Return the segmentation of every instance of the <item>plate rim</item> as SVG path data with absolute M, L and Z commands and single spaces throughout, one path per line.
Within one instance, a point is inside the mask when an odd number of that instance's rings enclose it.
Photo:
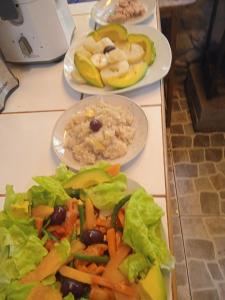
M 95 95 L 93 94 L 106 95 L 119 94 L 132 91 L 133 90 L 139 89 L 148 85 L 152 85 L 165 77 L 168 73 L 171 67 L 172 59 L 172 51 L 168 40 L 164 34 L 159 30 L 150 26 L 144 25 L 132 25 L 124 25 L 128 31 L 137 30 L 143 28 L 143 30 L 148 30 L 150 31 L 149 35 L 152 32 L 160 37 L 163 41 L 164 45 L 166 45 L 168 52 L 169 59 L 168 64 L 168 69 L 164 71 L 162 75 L 158 76 L 155 80 L 150 81 L 143 84 L 143 80 L 146 76 L 134 85 L 125 88 L 117 89 L 106 90 L 105 88 L 99 88 L 85 84 L 77 84 L 73 82 L 68 78 L 69 74 L 66 70 L 66 62 L 70 56 L 71 57 L 70 53 L 75 44 L 79 43 L 75 38 L 72 42 L 65 55 L 63 62 L 63 71 L 64 77 L 66 81 L 70 88 L 78 92 L 88 95 Z M 91 29 L 79 38 L 79 40 L 83 39 L 88 33 L 92 31 Z M 152 67 L 148 66 L 148 70 Z M 96 91 L 91 90 L 95 89 Z
M 129 163 L 130 163 L 141 154 L 145 147 L 147 142 L 149 131 L 149 124 L 148 119 L 144 111 L 140 105 L 133 101 L 128 97 L 121 95 L 92 95 L 94 96 L 89 96 L 84 98 L 71 106 L 67 109 L 59 116 L 54 125 L 51 136 L 51 145 L 56 156 L 59 160 L 61 162 L 65 164 L 70 168 L 77 171 L 78 170 L 84 166 L 78 163 L 79 166 L 74 166 L 73 163 L 69 164 L 64 160 L 62 155 L 60 156 L 58 150 L 57 152 L 56 147 L 54 144 L 55 133 L 57 128 L 62 120 L 65 114 L 71 111 L 71 113 L 75 113 L 74 109 L 78 105 L 82 103 L 95 99 L 101 100 L 97 98 L 100 97 L 98 98 L 116 97 L 115 96 L 120 99 L 122 99 L 123 103 L 130 103 L 131 107 L 135 107 L 142 115 L 145 125 L 145 129 L 144 142 L 142 146 L 138 149 L 132 157 L 131 159 L 127 159 L 126 161 L 121 163 L 117 161 L 122 157 L 117 158 L 115 162 L 113 161 L 115 160 L 108 160 L 106 159 L 100 160 L 111 163 L 120 163 L 121 167 L 125 166 Z M 136 126 L 136 130 L 139 129 L 140 126 Z M 112 100 L 108 99 L 109 102 L 114 100 Z M 101 161 L 99 161 L 94 162 L 97 163 Z M 104 101 L 105 101 L 105 99 L 101 99 Z M 64 131 L 65 133 L 65 128 Z M 123 155 L 122 158 L 124 157 Z
M 151 0 L 149 1 L 152 1 L 152 5 L 153 5 L 152 9 L 147 13 L 146 17 L 145 17 L 140 20 L 134 18 L 134 19 L 131 18 L 129 22 L 129 20 L 126 22 L 120 24 L 127 25 L 136 25 L 140 24 L 144 22 L 154 14 L 154 11 L 156 7 L 156 0 Z M 101 1 L 97 1 L 94 6 L 93 6 L 91 10 L 90 15 L 93 20 L 94 21 L 98 24 L 100 25 L 104 25 L 111 24 L 111 22 L 105 22 L 100 20 L 94 16 L 94 12 L 101 2 L 105 1 L 103 0 L 99 0 Z M 143 0 L 139 0 L 143 3 L 144 1 Z M 146 0 L 145 2 L 148 2 L 149 0 Z

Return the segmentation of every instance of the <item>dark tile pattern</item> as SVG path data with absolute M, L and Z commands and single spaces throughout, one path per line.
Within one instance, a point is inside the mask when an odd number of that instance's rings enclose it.
M 177 93 L 176 98 L 175 110 L 172 115 L 172 122 L 171 129 L 168 135 L 170 159 L 169 173 L 172 177 L 170 188 L 171 197 L 170 201 L 172 209 L 173 219 L 174 242 L 176 265 L 178 300 L 225 300 L 225 145 L 223 133 L 195 133 L 192 126 L 187 104 L 184 96 Z

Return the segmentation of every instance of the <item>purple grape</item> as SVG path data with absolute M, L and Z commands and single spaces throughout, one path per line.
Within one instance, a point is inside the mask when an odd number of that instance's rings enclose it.
M 93 132 L 97 132 L 102 126 L 102 122 L 96 119 L 92 119 L 90 122 L 90 128 Z
M 50 217 L 50 224 L 53 225 L 60 225 L 65 221 L 66 215 L 66 210 L 65 208 L 61 206 L 58 206 L 54 208 L 54 212 L 53 213 Z

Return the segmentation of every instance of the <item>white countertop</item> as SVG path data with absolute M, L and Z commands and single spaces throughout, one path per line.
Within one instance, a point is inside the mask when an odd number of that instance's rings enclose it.
M 0 200 L 4 198 L 6 184 L 13 184 L 16 192 L 23 192 L 33 184 L 32 177 L 39 175 L 49 175 L 53 174 L 59 162 L 53 151 L 51 144 L 51 139 L 52 133 L 55 123 L 61 114 L 68 108 L 77 102 L 84 96 L 70 88 L 65 81 L 63 74 L 63 61 L 57 63 L 41 65 L 17 66 L 11 66 L 12 70 L 18 78 L 20 82 L 20 86 L 9 98 L 6 103 L 6 109 L 0 116 Z M 142 106 L 149 123 L 149 133 L 145 148 L 138 157 L 122 168 L 130 178 L 138 182 L 150 193 L 154 195 L 156 200 L 163 208 L 166 214 L 168 208 L 167 204 L 166 181 L 166 158 L 164 101 L 164 95 L 162 91 L 162 82 L 160 81 L 146 87 L 123 94 Z M 76 28 L 75 39 L 94 28 L 94 24 L 89 15 L 92 6 L 95 2 L 70 5 L 71 11 L 75 20 Z M 157 28 L 157 17 L 156 13 L 145 24 Z M 168 229 L 167 224 L 167 213 L 163 220 L 164 228 Z M 166 235 L 168 239 L 168 231 Z
M 7 101 L 5 110 L 0 116 L 1 131 L 0 132 L 0 147 L 1 151 L 0 160 L 1 171 L 0 180 L 0 194 L 4 194 L 6 183 L 12 183 L 17 191 L 24 191 L 31 183 L 32 176 L 53 173 L 59 162 L 52 150 L 51 143 L 51 136 L 54 125 L 59 116 L 68 108 L 81 99 L 82 95 L 69 87 L 66 82 L 63 75 L 63 61 L 57 63 L 41 65 L 16 66 L 12 66 L 12 70 L 19 79 L 20 85 L 18 89 L 11 95 Z M 159 81 L 151 85 L 124 94 L 143 107 L 149 122 L 149 134 L 145 149 L 139 156 L 127 165 L 124 169 L 129 176 L 143 185 L 152 195 L 166 196 L 165 179 L 165 168 L 163 150 L 163 96 L 161 93 L 161 82 Z M 75 38 L 94 28 L 94 23 L 90 18 L 89 14 L 94 2 L 69 5 L 75 21 L 76 27 Z M 157 27 L 157 18 L 155 13 L 146 23 L 146 25 Z

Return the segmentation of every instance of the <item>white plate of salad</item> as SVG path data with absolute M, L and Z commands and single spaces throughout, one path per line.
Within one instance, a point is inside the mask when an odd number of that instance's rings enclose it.
M 78 299 L 87 300 L 113 299 L 120 300 L 130 299 L 137 300 L 162 300 L 169 299 L 170 289 L 168 270 L 172 269 L 174 262 L 165 239 L 165 228 L 161 225 L 164 211 L 140 185 L 128 179 L 125 174 L 120 172 L 117 165 L 110 165 L 105 163 L 82 169 L 76 173 L 69 170 L 62 164 L 53 176 L 37 176 L 33 178 L 36 184 L 23 193 L 16 193 L 11 185 L 6 186 L 6 196 L 3 210 L 0 214 L 0 299 L 33 300 L 37 299 L 70 300 Z
M 102 160 L 106 160 L 112 164 L 116 164 L 125 165 L 141 153 L 146 144 L 148 133 L 148 120 L 142 108 L 128 98 L 120 95 L 110 95 L 106 96 L 97 95 L 88 97 L 79 102 L 71 107 L 62 114 L 58 120 L 53 130 L 52 141 L 53 148 L 58 158 L 69 167 L 76 170 L 85 165 L 92 165 Z

